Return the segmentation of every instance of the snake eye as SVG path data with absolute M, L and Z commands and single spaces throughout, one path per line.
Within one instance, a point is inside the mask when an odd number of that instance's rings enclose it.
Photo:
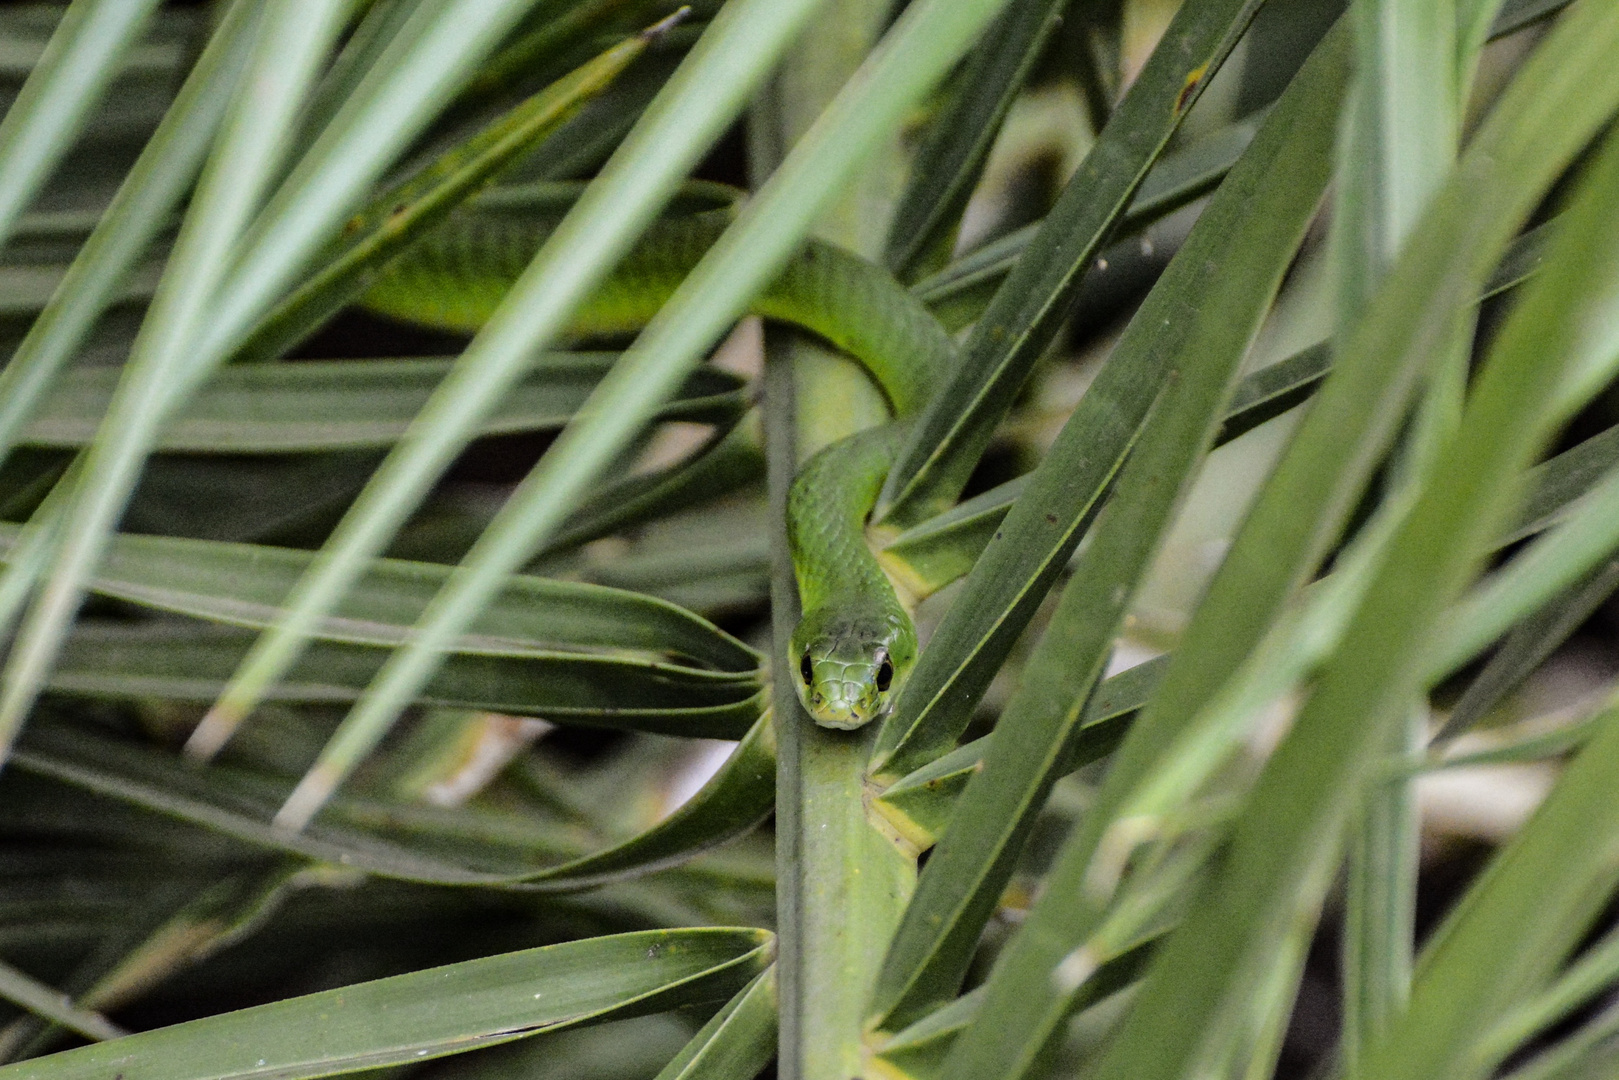
M 885 656 L 876 674 L 876 687 L 879 692 L 885 692 L 889 690 L 893 675 L 893 667 L 891 661 Z
M 809 686 L 813 681 L 813 668 L 811 658 L 807 651 L 801 658 L 799 670 L 804 683 Z

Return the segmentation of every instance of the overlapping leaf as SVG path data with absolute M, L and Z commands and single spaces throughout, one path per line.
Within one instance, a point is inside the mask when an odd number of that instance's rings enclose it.
M 290 999 L 157 1030 L 0 1069 L 0 1076 L 27 1076 L 47 1080 L 105 1076 L 110 1068 L 131 1080 L 210 1080 L 233 1077 L 312 1077 L 437 1057 L 563 1028 L 723 1000 L 746 984 L 769 962 L 770 936 L 766 931 L 718 928 L 650 931 L 590 939 L 460 963 Z

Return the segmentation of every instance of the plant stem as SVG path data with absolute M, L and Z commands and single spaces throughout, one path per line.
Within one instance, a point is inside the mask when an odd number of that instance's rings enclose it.
M 799 461 L 820 447 L 885 418 L 881 399 L 862 368 L 800 335 L 773 331 L 767 338 L 766 419 L 773 529 L 774 695 L 779 750 L 777 816 L 780 1024 L 779 1075 L 785 1080 L 841 1080 L 862 1072 L 862 1019 L 874 972 L 916 880 L 914 852 L 903 850 L 868 816 L 863 775 L 875 726 L 857 735 L 820 728 L 802 711 L 792 684 L 793 666 L 779 662 L 800 611 L 784 530 L 786 492 Z M 835 0 L 825 8 L 750 120 L 752 168 L 759 183 L 854 71 L 886 26 L 889 0 Z M 900 158 L 892 148 L 880 153 L 819 223 L 817 233 L 869 256 L 879 250 L 898 184 Z

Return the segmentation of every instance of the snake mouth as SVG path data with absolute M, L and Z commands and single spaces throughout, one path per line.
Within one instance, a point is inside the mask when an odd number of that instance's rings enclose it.
M 880 706 L 874 709 L 861 707 L 857 704 L 832 700 L 823 695 L 809 695 L 804 703 L 813 720 L 820 726 L 839 730 L 857 730 L 882 715 L 885 709 Z
M 840 731 L 855 731 L 865 726 L 873 718 L 850 715 L 835 715 L 824 713 L 812 713 L 812 717 L 819 726 Z

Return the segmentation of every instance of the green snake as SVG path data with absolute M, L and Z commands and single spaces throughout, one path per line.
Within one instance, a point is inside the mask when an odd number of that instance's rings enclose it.
M 810 330 L 862 363 L 887 398 L 895 420 L 831 444 L 802 464 L 788 492 L 787 531 L 803 613 L 790 642 L 793 680 L 806 712 L 825 728 L 856 729 L 888 712 L 914 662 L 918 646 L 910 615 L 866 541 L 865 524 L 900 445 L 906 420 L 920 410 L 955 360 L 955 343 L 939 321 L 885 270 L 834 245 L 812 239 L 750 307 L 753 313 Z M 374 312 L 436 328 L 474 332 L 484 324 L 556 223 L 553 216 L 466 207 L 381 270 L 361 302 Z M 724 208 L 663 219 L 653 225 L 573 320 L 572 333 L 579 338 L 628 335 L 644 327 L 733 218 Z

